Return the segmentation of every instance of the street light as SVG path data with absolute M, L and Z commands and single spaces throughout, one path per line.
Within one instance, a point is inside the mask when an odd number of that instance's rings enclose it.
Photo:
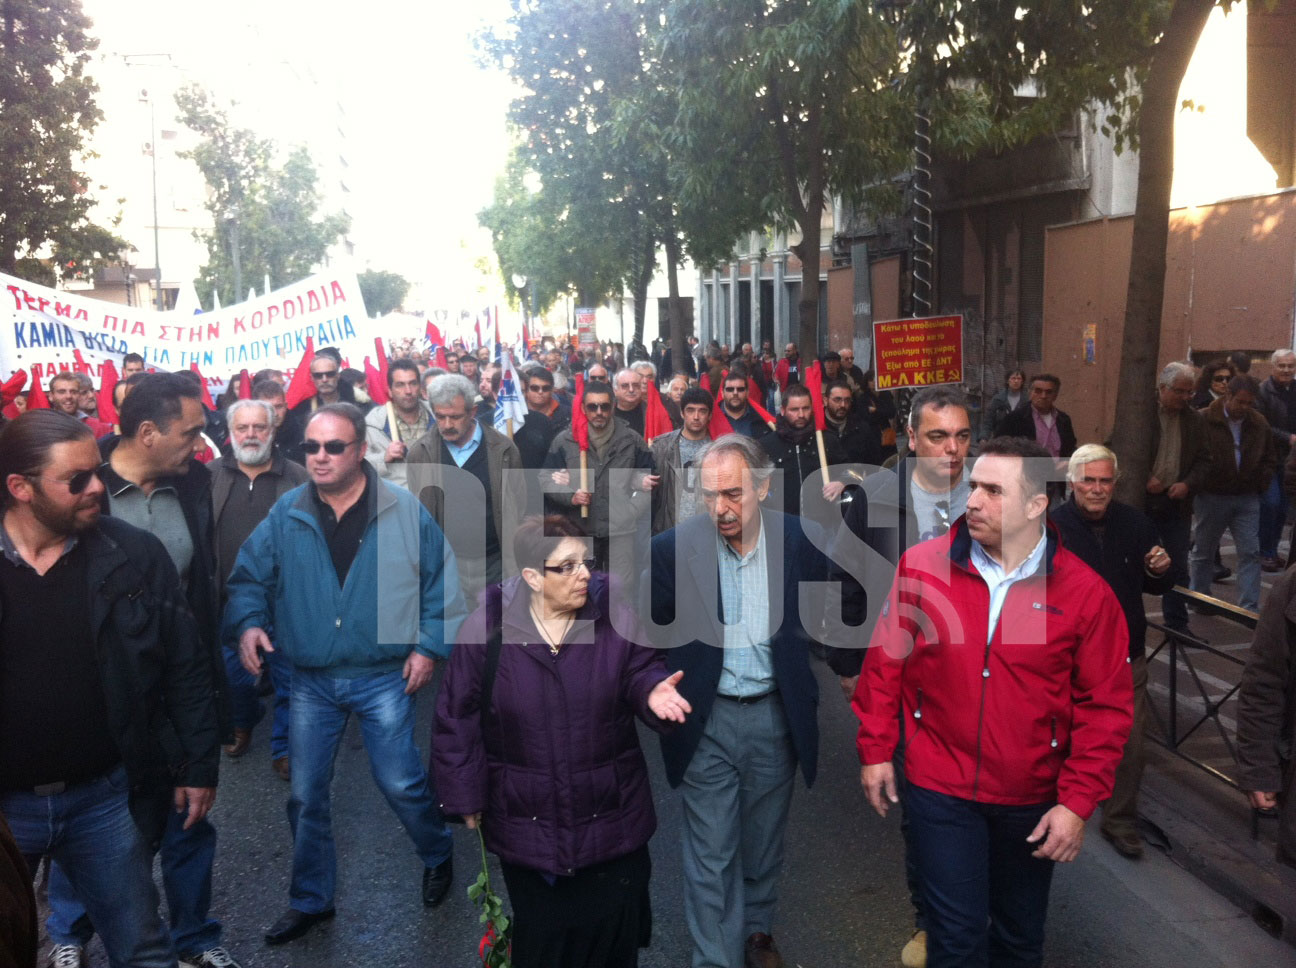
M 149 151 L 151 157 L 152 179 L 153 231 L 155 252 L 156 300 L 157 309 L 161 311 L 165 309 L 160 262 L 160 238 L 158 208 L 157 169 L 157 134 L 155 100 L 147 88 L 142 88 L 139 93 L 139 102 L 149 104 L 150 124 Z M 164 53 L 123 54 L 123 62 L 127 67 L 146 66 L 158 66 L 158 59 L 164 59 L 169 64 L 172 55 Z
M 224 220 L 230 225 L 230 250 L 233 273 L 234 272 L 233 303 L 237 303 L 242 297 L 241 241 L 240 232 L 240 207 L 236 204 L 231 206 L 224 216 Z

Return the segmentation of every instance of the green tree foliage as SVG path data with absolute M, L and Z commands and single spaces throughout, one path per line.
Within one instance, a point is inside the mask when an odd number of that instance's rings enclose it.
M 109 230 L 93 224 L 87 216 L 95 201 L 87 191 L 87 179 L 76 167 L 86 139 L 103 116 L 93 99 L 98 87 L 84 71 L 97 42 L 87 34 L 91 24 L 76 0 L 4 0 L 0 5 L 0 184 L 0 270 L 48 285 L 69 274 L 85 274 L 96 262 L 112 261 L 123 242 Z
M 307 276 L 325 259 L 327 249 L 347 232 L 351 220 L 344 213 L 318 215 L 321 200 L 316 169 L 305 147 L 294 147 L 277 167 L 275 144 L 251 131 L 233 126 L 226 110 L 215 103 L 209 93 L 193 85 L 176 94 L 180 120 L 203 139 L 199 145 L 185 155 L 196 163 L 209 186 L 208 210 L 214 219 L 214 230 L 199 235 L 208 245 L 208 261 L 201 271 L 197 287 L 200 300 L 207 302 L 214 288 L 225 305 L 245 298 L 243 287 L 269 276 L 273 286 L 284 286 Z
M 399 274 L 390 271 L 366 270 L 358 275 L 357 279 L 367 312 L 372 316 L 385 315 L 401 308 L 410 288 L 410 282 Z
M 813 354 L 818 342 L 821 219 L 831 196 L 880 209 L 897 204 L 890 181 L 908 168 L 912 107 L 890 82 L 897 70 L 895 27 L 859 0 L 726 0 L 672 0 L 663 10 L 663 44 L 679 110 L 670 138 L 682 166 L 682 200 L 692 209 L 748 207 L 736 220 L 755 228 L 770 225 L 799 231 L 802 240 L 792 248 L 802 264 L 798 343 Z

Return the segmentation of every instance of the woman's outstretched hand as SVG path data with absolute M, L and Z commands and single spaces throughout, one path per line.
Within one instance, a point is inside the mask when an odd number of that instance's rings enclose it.
M 685 674 L 681 669 L 657 684 L 648 697 L 648 705 L 652 712 L 660 719 L 681 723 L 685 721 L 686 715 L 692 712 L 692 707 L 675 689 Z

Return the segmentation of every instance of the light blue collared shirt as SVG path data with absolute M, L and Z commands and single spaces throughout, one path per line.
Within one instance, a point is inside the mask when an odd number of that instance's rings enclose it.
M 723 663 L 718 688 L 719 694 L 731 696 L 756 696 L 771 692 L 776 686 L 770 645 L 768 572 L 764 527 L 761 519 L 761 530 L 755 547 L 745 555 L 739 555 L 721 535 L 717 533 L 720 588 L 724 640 Z
M 999 617 L 1009 589 L 1015 582 L 1033 576 L 1038 570 L 1043 560 L 1047 543 L 1047 532 L 1045 531 L 1032 551 L 1022 563 L 1011 572 L 1005 573 L 1002 564 L 994 560 L 976 540 L 971 541 L 971 558 L 978 572 L 989 588 L 990 594 L 990 608 L 987 635 L 987 645 L 993 638 Z
M 463 466 L 480 444 L 483 438 L 482 425 L 474 420 L 474 434 L 464 445 L 456 445 L 442 438 L 451 456 L 459 467 Z

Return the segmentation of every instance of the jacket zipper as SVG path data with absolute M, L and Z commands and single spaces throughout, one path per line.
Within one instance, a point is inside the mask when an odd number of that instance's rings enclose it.
M 1051 721 L 1051 738 L 1050 747 L 1055 750 L 1058 747 L 1057 730 L 1057 719 L 1055 715 Z
M 975 802 L 978 796 L 981 759 L 982 736 L 986 701 L 987 681 L 990 674 L 988 663 L 990 655 L 991 642 L 987 641 L 983 656 L 982 683 L 979 708 L 973 790 L 971 799 Z

